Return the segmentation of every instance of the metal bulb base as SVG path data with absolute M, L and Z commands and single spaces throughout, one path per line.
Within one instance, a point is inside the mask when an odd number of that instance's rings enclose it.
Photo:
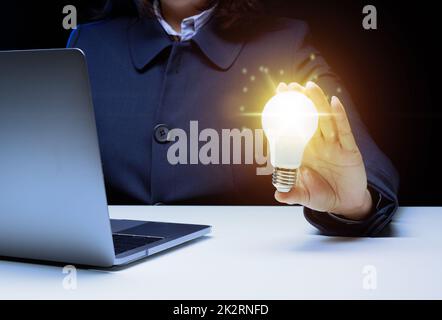
M 298 169 L 292 169 L 274 168 L 274 170 L 272 178 L 272 182 L 275 187 L 279 192 L 283 193 L 287 193 L 296 185 L 298 173 Z

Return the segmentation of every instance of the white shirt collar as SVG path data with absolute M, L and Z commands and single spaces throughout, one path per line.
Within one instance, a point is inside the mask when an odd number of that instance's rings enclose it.
M 164 19 L 161 13 L 159 0 L 155 0 L 153 6 L 155 15 L 166 33 L 172 36 L 176 36 L 180 38 L 180 41 L 187 41 L 194 37 L 197 32 L 207 23 L 211 16 L 214 9 L 213 7 L 202 12 L 197 15 L 185 18 L 181 23 L 181 32 L 178 32 L 171 27 Z

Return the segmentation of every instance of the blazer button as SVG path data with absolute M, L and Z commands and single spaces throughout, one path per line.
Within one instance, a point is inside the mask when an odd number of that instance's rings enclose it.
M 169 128 L 164 124 L 159 124 L 155 126 L 154 131 L 154 138 L 156 142 L 163 144 L 169 142 L 168 137 L 169 132 Z

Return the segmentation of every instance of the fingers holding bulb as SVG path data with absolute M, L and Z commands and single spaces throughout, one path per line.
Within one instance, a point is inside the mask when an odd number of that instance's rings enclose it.
M 300 178 L 297 184 L 290 192 L 286 193 L 275 192 L 275 199 L 280 202 L 290 205 L 300 205 L 321 212 L 333 212 L 337 205 L 337 198 L 330 183 L 319 173 L 309 167 L 302 167 L 301 170 Z
M 309 81 L 306 86 L 305 92 L 307 95 L 314 103 L 317 108 L 320 115 L 319 120 L 319 127 L 323 137 L 326 142 L 337 142 L 337 137 L 335 125 L 333 120 L 332 109 L 325 94 L 320 87 L 313 82 Z
M 278 93 L 289 91 L 295 91 L 303 93 L 305 92 L 305 88 L 298 83 L 294 82 L 287 84 L 283 82 L 282 82 L 277 86 L 276 91 Z
M 309 205 L 310 201 L 310 194 L 308 190 L 305 185 L 309 183 L 309 179 L 311 179 L 311 174 L 307 168 L 300 168 L 299 170 L 297 182 L 295 186 L 287 193 L 282 193 L 278 191 L 275 192 L 275 198 L 278 202 L 290 205 L 300 205 L 305 206 Z
M 298 92 L 305 93 L 305 88 L 301 85 L 299 83 L 293 82 L 291 83 L 289 83 L 288 86 L 289 90 L 296 91 Z
M 289 91 L 289 88 L 287 84 L 283 82 L 279 83 L 279 84 L 276 89 L 276 93 L 279 93 Z
M 343 105 L 339 99 L 335 96 L 331 99 L 331 104 L 333 111 L 334 117 L 338 133 L 339 142 L 342 148 L 347 151 L 359 151 L 353 134 L 351 128 L 345 109 Z

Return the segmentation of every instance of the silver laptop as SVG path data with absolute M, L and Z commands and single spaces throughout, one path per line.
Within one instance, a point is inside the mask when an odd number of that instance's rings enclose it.
M 8 51 L 0 52 L 0 257 L 28 259 L 89 266 L 104 267 L 121 266 L 210 233 L 211 226 L 109 219 L 97 134 L 86 63 L 83 53 L 77 49 L 55 49 L 51 50 Z

